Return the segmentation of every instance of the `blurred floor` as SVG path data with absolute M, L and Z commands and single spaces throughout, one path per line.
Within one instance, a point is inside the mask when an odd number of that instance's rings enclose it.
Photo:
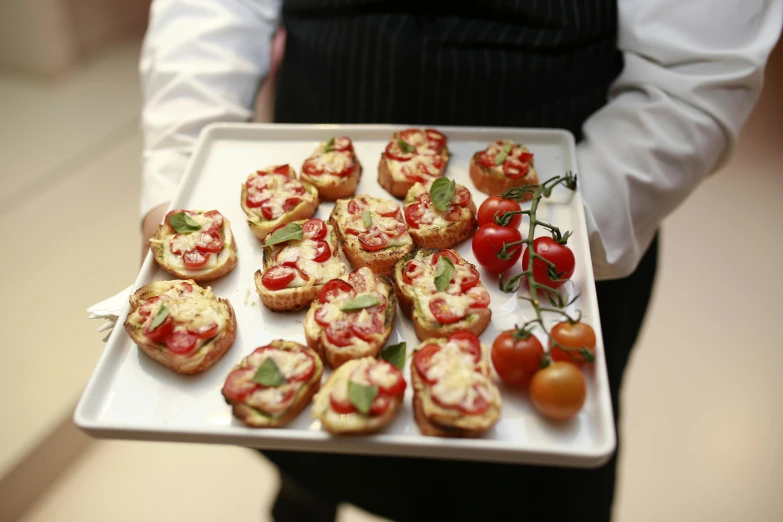
M 84 308 L 130 284 L 138 265 L 138 92 L 136 74 L 137 43 L 117 48 L 65 82 L 43 86 L 20 78 L 0 76 L 0 113 L 3 117 L 0 152 L 6 166 L 0 193 L 0 216 L 11 245 L 34 254 L 21 264 L 7 255 L 2 258 L 0 324 L 7 338 L 0 349 L 11 364 L 0 365 L 0 389 L 4 422 L 0 435 L 0 478 L 0 505 L 22 482 L 8 478 L 24 475 L 35 498 L 20 520 L 74 522 L 156 520 L 265 521 L 277 480 L 270 466 L 250 451 L 230 447 L 86 440 L 65 423 L 102 349 L 96 323 L 87 321 Z M 783 247 L 774 227 L 783 224 L 781 161 L 783 133 L 783 53 L 777 52 L 762 99 L 731 163 L 709 181 L 665 223 L 660 277 L 648 322 L 629 367 L 623 399 L 623 443 L 615 517 L 619 522 L 783 520 L 783 498 L 777 493 L 783 486 L 783 419 L 776 401 L 782 396 L 783 343 L 773 327 L 782 309 L 783 278 L 777 268 Z M 54 469 L 34 449 L 47 439 L 50 449 L 65 440 L 75 459 Z M 352 508 L 344 508 L 339 519 L 357 521 L 374 519 Z

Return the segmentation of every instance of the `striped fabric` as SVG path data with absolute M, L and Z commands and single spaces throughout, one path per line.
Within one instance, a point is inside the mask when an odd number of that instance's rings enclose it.
M 609 85 L 622 69 L 622 57 L 616 46 L 617 4 L 609 0 L 495 0 L 450 2 L 447 10 L 432 12 L 435 2 L 392 2 L 373 0 L 285 0 L 282 19 L 287 31 L 286 50 L 278 85 L 275 118 L 277 122 L 390 123 L 425 123 L 445 125 L 556 127 L 569 129 L 579 138 L 582 122 L 605 103 Z

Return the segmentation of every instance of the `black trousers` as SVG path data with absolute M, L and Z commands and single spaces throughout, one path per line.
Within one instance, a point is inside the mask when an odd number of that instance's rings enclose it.
M 264 455 L 277 465 L 281 471 L 282 487 L 272 513 L 277 522 L 302 521 L 333 522 L 338 502 L 349 502 L 369 511 L 396 521 L 593 521 L 610 520 L 615 486 L 617 453 L 602 467 L 590 470 L 441 460 L 265 451 Z M 634 274 L 624 279 L 597 283 L 597 290 L 615 421 L 617 425 L 621 406 L 619 398 L 625 367 L 643 321 L 651 293 L 656 271 L 658 242 L 656 237 Z

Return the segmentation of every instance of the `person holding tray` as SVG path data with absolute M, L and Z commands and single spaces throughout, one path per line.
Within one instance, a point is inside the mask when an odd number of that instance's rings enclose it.
M 694 0 L 625 0 L 415 3 L 379 0 L 254 0 L 156 0 L 140 63 L 144 93 L 142 126 L 144 135 L 142 209 L 145 239 L 161 220 L 199 132 L 207 123 L 250 120 L 258 87 L 271 71 L 273 34 L 285 27 L 285 53 L 279 70 L 274 120 L 286 123 L 371 123 L 566 128 L 578 139 L 578 165 L 597 287 L 615 421 L 620 413 L 619 393 L 626 364 L 644 317 L 655 275 L 658 225 L 711 173 L 726 163 L 761 88 L 764 66 L 782 28 L 783 0 L 726 1 L 717 6 Z M 617 455 L 600 468 L 587 470 L 456 461 L 276 452 L 265 453 L 281 469 L 282 487 L 273 511 L 275 520 L 333 521 L 338 502 L 346 501 L 395 520 L 609 520 L 615 485 Z

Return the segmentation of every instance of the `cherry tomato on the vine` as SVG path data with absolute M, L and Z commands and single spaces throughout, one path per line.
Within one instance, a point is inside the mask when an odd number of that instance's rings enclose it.
M 551 337 L 560 345 L 573 351 L 564 350 L 556 345 L 550 339 L 549 346 L 549 350 L 550 358 L 554 361 L 561 361 L 570 363 L 578 366 L 586 362 L 593 362 L 594 358 L 596 342 L 596 335 L 591 325 L 578 321 L 572 324 L 568 322 L 561 322 L 554 325 L 550 331 Z M 579 350 L 587 350 L 590 354 L 588 355 Z
M 496 371 L 502 380 L 510 385 L 522 387 L 526 386 L 535 373 L 539 371 L 546 356 L 540 341 L 533 335 L 529 333 L 520 333 L 516 330 L 509 330 L 501 333 L 492 344 L 491 359 Z
M 479 227 L 491 223 L 495 223 L 495 215 L 501 216 L 504 212 L 517 211 L 521 209 L 520 205 L 514 200 L 505 198 L 501 196 L 495 195 L 487 198 L 480 206 L 477 213 L 477 221 Z M 515 214 L 507 226 L 514 228 L 519 228 L 522 218 L 522 214 Z
M 554 280 L 549 277 L 549 267 L 547 263 L 540 259 L 536 259 L 534 263 L 533 275 L 536 283 L 552 288 L 560 288 L 573 275 L 575 268 L 575 258 L 573 253 L 568 246 L 559 244 L 552 237 L 539 237 L 534 240 L 532 245 L 535 253 L 550 262 L 554 264 L 555 271 L 559 276 Z M 522 269 L 527 270 L 529 262 L 529 249 L 526 248 L 522 258 Z
M 507 259 L 501 259 L 499 256 L 504 244 L 519 242 L 522 238 L 520 231 L 516 228 L 501 226 L 493 223 L 489 223 L 479 228 L 474 235 L 472 241 L 472 249 L 478 263 L 488 271 L 492 273 L 500 273 L 504 272 L 514 265 L 520 257 L 523 245 L 521 244 L 510 247 L 506 250 Z
M 581 371 L 572 364 L 561 362 L 555 362 L 537 372 L 531 379 L 529 390 L 530 397 L 537 410 L 544 415 L 554 420 L 566 420 L 571 418 L 580 411 L 585 401 L 587 389 L 585 379 Z

